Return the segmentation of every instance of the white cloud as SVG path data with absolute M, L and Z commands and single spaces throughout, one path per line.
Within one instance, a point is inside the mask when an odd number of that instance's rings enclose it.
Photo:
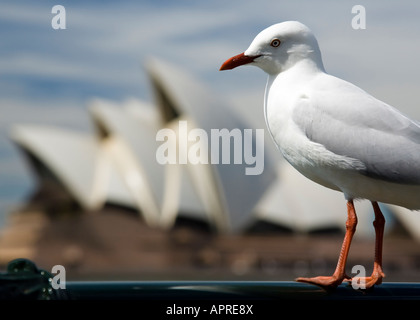
M 3 22 L 12 23 L 17 23 L 29 26 L 30 25 L 34 26 L 38 26 L 42 25 L 46 22 L 50 23 L 52 15 L 51 14 L 51 6 L 48 6 L 48 2 L 40 3 L 32 3 L 28 2 L 24 4 L 14 1 L 9 3 L 5 2 L 0 5 L 0 18 Z
M 52 124 L 59 126 L 70 127 L 78 130 L 89 131 L 91 125 L 85 104 L 81 104 L 76 100 L 74 101 L 58 99 L 40 100 L 27 101 L 26 99 L 12 99 L 14 100 L 0 98 L 0 109 L 3 116 L 0 119 L 0 130 L 7 134 L 7 133 L 14 124 L 22 123 L 45 124 L 45 125 Z

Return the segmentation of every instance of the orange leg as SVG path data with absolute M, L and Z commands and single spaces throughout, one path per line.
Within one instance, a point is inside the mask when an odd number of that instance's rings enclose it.
M 350 280 L 345 273 L 345 268 L 348 255 L 352 239 L 356 229 L 357 222 L 357 218 L 353 202 L 351 199 L 347 203 L 348 218 L 346 222 L 346 231 L 338 261 L 335 271 L 332 276 L 321 276 L 310 278 L 306 278 L 300 277 L 296 279 L 296 281 L 309 283 L 318 285 L 324 287 L 330 288 L 334 288 L 341 284 L 345 280 Z
M 372 274 L 370 277 L 358 278 L 358 283 L 363 283 L 366 289 L 370 288 L 376 284 L 381 284 L 382 280 L 385 276 L 382 270 L 382 257 L 383 239 L 385 220 L 378 204 L 376 201 L 371 201 L 374 209 L 375 219 L 373 223 L 375 230 L 375 247 L 374 266 Z

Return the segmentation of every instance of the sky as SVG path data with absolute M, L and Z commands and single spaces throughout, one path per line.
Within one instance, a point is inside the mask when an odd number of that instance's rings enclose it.
M 41 1 L 3 0 L 0 4 L 0 224 L 7 213 L 26 198 L 34 187 L 34 180 L 23 159 L 9 138 L 11 128 L 18 123 L 42 124 L 88 131 L 92 128 L 85 106 L 94 98 L 110 99 L 118 102 L 133 98 L 152 102 L 151 88 L 144 67 L 149 57 L 158 57 L 183 68 L 201 80 L 216 94 L 229 101 L 240 113 L 257 127 L 264 127 L 263 112 L 263 97 L 266 75 L 258 68 L 246 67 L 223 73 L 218 70 L 223 61 L 232 56 L 244 51 L 259 32 L 272 24 L 288 20 L 298 20 L 311 28 L 318 40 L 327 72 L 354 83 L 378 98 L 396 107 L 411 117 L 420 120 L 420 107 L 416 101 L 420 83 L 418 58 L 420 49 L 420 3 L 414 0 L 396 1 L 287 1 L 271 0 L 251 1 L 247 0 L 185 1 L 121 1 L 45 0 Z M 366 29 L 352 29 L 352 7 L 361 4 L 366 10 Z M 66 29 L 53 30 L 51 22 L 55 15 L 51 10 L 54 5 L 63 5 L 66 11 Z

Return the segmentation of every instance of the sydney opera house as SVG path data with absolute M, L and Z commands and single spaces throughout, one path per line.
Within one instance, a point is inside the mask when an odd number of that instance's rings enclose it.
M 187 124 L 189 130 L 200 129 L 210 137 L 213 129 L 256 133 L 256 128 L 193 76 L 164 61 L 153 59 L 146 64 L 155 100 L 151 103 L 132 99 L 120 102 L 95 99 L 87 105 L 93 129 L 91 133 L 72 131 L 64 128 L 25 124 L 15 124 L 10 136 L 36 178 L 38 187 L 19 212 L 14 213 L 0 237 L 0 261 L 2 265 L 12 258 L 23 256 L 33 259 L 40 265 L 62 264 L 82 278 L 84 274 L 144 273 L 148 277 L 187 277 L 198 270 L 198 276 L 217 277 L 241 276 L 291 279 L 294 270 L 333 268 L 345 225 L 344 204 L 341 194 L 316 185 L 302 176 L 272 151 L 275 147 L 266 131 L 264 139 L 255 134 L 237 141 L 233 135 L 222 141 L 221 150 L 230 150 L 230 161 L 209 161 L 205 163 L 181 162 L 162 164 L 157 161 L 157 150 L 163 143 L 179 153 L 187 154 L 192 144 L 209 158 L 220 155 L 219 149 L 209 148 L 209 141 L 191 140 L 187 133 L 179 128 L 181 123 Z M 387 215 L 387 235 L 394 235 L 387 251 L 407 267 L 419 259 L 413 250 L 412 255 L 398 256 L 398 250 L 392 250 L 393 243 L 407 239 L 420 242 L 420 216 L 405 209 L 381 204 Z M 374 252 L 370 242 L 373 232 L 371 206 L 366 200 L 356 206 L 361 222 L 350 256 L 354 253 L 355 264 L 370 260 Z M 263 151 L 263 170 L 257 174 L 245 174 L 251 165 L 242 158 L 234 160 L 233 143 L 240 143 L 240 150 L 252 150 L 252 155 Z M 171 129 L 175 134 L 159 141 L 156 136 L 161 129 Z

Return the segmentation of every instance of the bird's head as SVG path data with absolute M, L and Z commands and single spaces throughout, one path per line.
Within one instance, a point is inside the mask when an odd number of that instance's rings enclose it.
M 319 68 L 323 69 L 320 50 L 316 39 L 312 32 L 308 27 L 301 23 L 296 21 L 288 21 L 270 26 L 259 33 L 246 51 L 231 58 L 224 62 L 219 70 L 229 70 L 239 66 L 248 64 L 258 66 L 267 73 L 273 75 L 281 73 L 294 65 L 298 62 L 304 59 L 308 59 L 314 62 Z

